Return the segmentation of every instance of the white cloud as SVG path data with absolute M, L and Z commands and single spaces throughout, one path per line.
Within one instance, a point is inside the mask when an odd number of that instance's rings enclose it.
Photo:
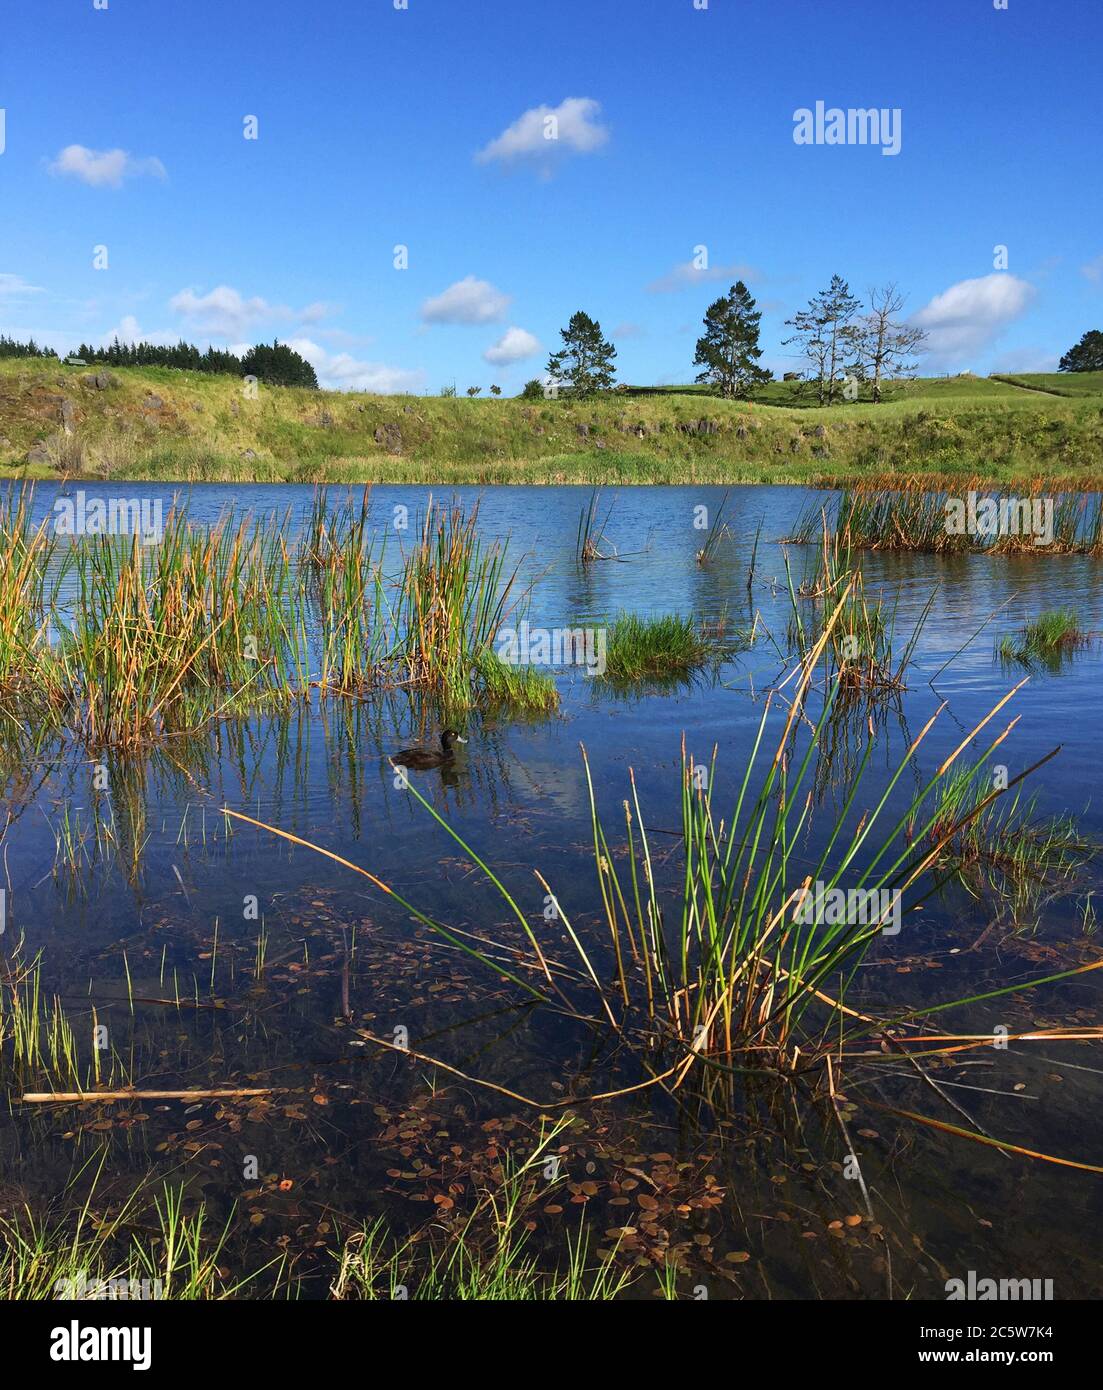
M 122 344 L 134 344 L 140 342 L 167 345 L 175 345 L 179 340 L 179 336 L 168 332 L 143 332 L 135 315 L 124 315 L 119 324 L 101 337 L 100 344 L 106 347 L 117 338 Z
M 104 186 L 118 188 L 128 178 L 149 176 L 164 180 L 167 176 L 163 163 L 156 157 L 138 158 L 121 149 L 97 151 L 79 144 L 73 144 L 64 148 L 48 166 L 53 175 L 69 176 L 94 187 Z
M 347 353 L 331 354 L 310 338 L 290 339 L 288 345 L 314 365 L 321 386 L 326 389 L 360 391 L 382 394 L 413 393 L 425 385 L 425 373 L 421 370 L 409 370 L 392 367 L 382 363 L 359 360 Z
M 1100 254 L 1091 261 L 1081 267 L 1081 273 L 1090 281 L 1097 284 L 1103 282 L 1103 254 Z
M 508 307 L 511 298 L 486 281 L 469 275 L 447 288 L 438 296 L 427 299 L 421 306 L 420 316 L 424 322 L 440 324 L 480 324 L 500 321 Z
M 218 337 L 238 339 L 247 338 L 254 328 L 262 324 L 291 323 L 300 325 L 317 324 L 330 310 L 330 306 L 317 301 L 297 311 L 285 305 L 272 303 L 259 296 L 245 298 L 237 289 L 221 284 L 203 296 L 189 288 L 182 290 L 170 299 L 170 307 L 187 321 L 190 331 L 211 334 Z
M 569 97 L 555 107 L 541 105 L 528 110 L 475 155 L 477 162 L 484 164 L 499 161 L 508 166 L 522 164 L 536 165 L 549 173 L 552 160 L 570 153 L 588 154 L 600 149 L 609 139 L 609 129 L 599 122 L 600 104 L 592 98 Z
M 912 324 L 924 329 L 929 336 L 924 351 L 931 356 L 956 363 L 988 346 L 1004 328 L 1024 312 L 1034 297 L 1034 286 L 1006 272 L 995 272 L 984 277 L 958 282 L 933 298 L 911 318 Z
M 675 266 L 672 271 L 647 285 L 646 290 L 650 293 L 668 293 L 680 291 L 705 283 L 721 281 L 732 284 L 741 279 L 751 283 L 761 278 L 761 273 L 756 267 L 741 263 L 699 268 L 691 260 Z
M 617 324 L 612 331 L 612 339 L 638 338 L 646 336 L 646 329 L 640 324 L 628 321 Z
M 17 274 L 9 273 L 0 273 L 0 300 L 8 300 L 21 298 L 45 292 L 42 288 L 30 284 Z
M 533 356 L 541 351 L 541 346 L 537 338 L 528 331 L 511 325 L 498 341 L 483 353 L 484 360 L 493 366 L 508 366 Z

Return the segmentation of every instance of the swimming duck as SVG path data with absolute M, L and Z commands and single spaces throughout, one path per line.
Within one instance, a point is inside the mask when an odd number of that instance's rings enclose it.
M 411 748 L 402 750 L 390 757 L 390 763 L 416 769 L 427 769 L 444 766 L 452 762 L 455 756 L 453 744 L 468 742 L 453 729 L 447 729 L 440 734 L 441 751 L 422 748 Z

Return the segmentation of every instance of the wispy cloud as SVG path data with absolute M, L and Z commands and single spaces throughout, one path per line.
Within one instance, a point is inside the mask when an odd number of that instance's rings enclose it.
M 72 177 L 90 186 L 119 188 L 128 179 L 146 176 L 163 180 L 168 176 L 163 163 L 156 157 L 136 157 L 121 149 L 97 151 L 79 144 L 73 144 L 64 148 L 48 166 L 50 172 L 57 176 Z
M 1004 328 L 1023 314 L 1037 293 L 1029 283 L 1005 272 L 995 272 L 987 276 L 958 282 L 934 297 L 912 317 L 911 323 L 927 331 L 928 339 L 925 351 L 934 358 L 956 364 L 987 347 Z
M 541 344 L 533 334 L 519 327 L 510 326 L 498 341 L 483 353 L 484 360 L 493 366 L 508 366 L 536 355 L 541 349 Z
M 420 316 L 424 322 L 432 324 L 482 324 L 501 321 L 512 299 L 488 282 L 469 275 L 447 288 L 439 295 L 428 299 L 421 305 Z
M 569 154 L 590 154 L 603 147 L 609 139 L 609 128 L 599 120 L 601 105 L 594 98 L 569 97 L 555 107 L 544 104 L 529 109 L 475 155 L 476 161 L 485 164 L 497 162 L 507 167 L 530 166 L 548 175 L 556 162 Z
M 725 282 L 730 284 L 740 279 L 751 284 L 762 278 L 762 273 L 754 266 L 742 263 L 735 263 L 700 268 L 691 260 L 677 265 L 667 274 L 649 283 L 646 287 L 648 293 L 673 293 L 711 282 Z
M 424 370 L 410 370 L 393 367 L 383 363 L 360 360 L 347 353 L 331 354 L 310 338 L 292 338 L 288 345 L 298 352 L 314 366 L 321 386 L 327 389 L 363 391 L 383 394 L 414 393 L 424 386 L 426 378 Z
M 42 288 L 30 284 L 19 275 L 12 273 L 0 273 L 0 300 L 14 300 L 44 293 Z
M 1096 284 L 1103 283 L 1103 254 L 1101 254 L 1081 267 L 1081 273 L 1091 282 Z

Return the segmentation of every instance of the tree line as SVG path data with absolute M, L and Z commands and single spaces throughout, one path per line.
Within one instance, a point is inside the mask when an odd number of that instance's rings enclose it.
M 108 346 L 96 347 L 84 343 L 68 356 L 90 363 L 103 363 L 113 366 L 158 366 L 204 373 L 252 376 L 264 384 L 319 388 L 314 367 L 292 348 L 277 341 L 253 346 L 242 356 L 212 346 L 203 351 L 183 340 L 175 345 L 152 344 L 147 342 L 123 343 L 116 337 Z M 31 339 L 23 343 L 7 336 L 0 336 L 0 358 L 33 357 L 58 359 L 58 354 L 51 348 L 40 347 Z

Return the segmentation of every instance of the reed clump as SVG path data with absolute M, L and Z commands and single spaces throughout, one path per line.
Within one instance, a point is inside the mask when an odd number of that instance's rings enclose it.
M 685 677 L 730 653 L 746 641 L 741 633 L 727 633 L 723 625 L 706 632 L 698 627 L 692 617 L 677 615 L 646 617 L 637 614 L 620 613 L 608 630 L 604 678 L 612 682 L 629 682 L 670 677 Z
M 1004 635 L 997 643 L 997 654 L 1003 661 L 1020 663 L 1027 666 L 1041 665 L 1051 669 L 1057 669 L 1076 652 L 1088 644 L 1089 638 L 1082 628 L 1074 610 L 1066 608 L 1046 611 L 1025 625 L 1017 633 Z
M 1103 494 L 1043 494 L 1036 489 L 1018 496 L 986 489 L 937 491 L 916 483 L 893 487 L 844 488 L 827 507 L 812 506 L 802 515 L 790 540 L 800 544 L 817 543 L 825 515 L 831 531 L 847 549 L 899 550 L 940 554 L 990 553 L 1009 554 L 1103 554 Z
M 788 554 L 785 560 L 792 612 L 789 623 L 789 639 L 803 660 L 826 632 L 824 658 L 828 678 L 837 677 L 841 698 L 890 696 L 906 689 L 905 679 L 937 592 L 933 591 L 901 644 L 897 639 L 898 595 L 889 606 L 881 593 L 869 597 L 863 576 L 843 538 L 829 531 L 826 513 L 821 511 L 820 559 L 816 568 L 795 585 Z
M 144 537 L 95 534 L 74 538 L 62 547 L 48 520 L 32 526 L 29 493 L 21 492 L 0 509 L 0 543 L 9 559 L 0 572 L 0 717 L 72 732 L 89 746 L 126 748 L 196 732 L 213 718 L 290 705 L 317 692 L 322 698 L 401 688 L 432 694 L 455 708 L 468 708 L 484 697 L 552 708 L 550 686 L 531 672 L 510 681 L 487 661 L 498 629 L 517 603 L 517 567 L 507 566 L 507 543 L 485 543 L 477 533 L 477 510 L 430 505 L 417 525 L 415 545 L 391 559 L 369 526 L 368 498 L 330 510 L 322 493 L 301 541 L 293 540 L 290 513 L 266 523 L 228 513 L 210 527 L 193 527 L 184 511 L 171 510 L 152 546 Z

